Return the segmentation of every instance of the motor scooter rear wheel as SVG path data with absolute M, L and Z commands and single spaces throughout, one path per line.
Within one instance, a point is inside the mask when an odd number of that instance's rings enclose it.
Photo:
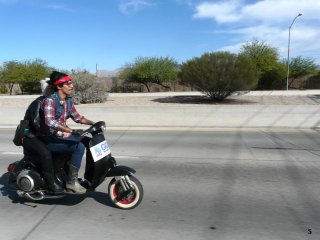
M 142 185 L 138 179 L 133 176 L 129 176 L 131 183 L 133 187 L 133 190 L 123 196 L 122 196 L 124 193 L 124 189 L 120 182 L 120 180 L 116 180 L 114 177 L 109 184 L 108 189 L 109 198 L 116 207 L 123 209 L 132 209 L 136 207 L 141 203 L 143 196 L 143 189 Z

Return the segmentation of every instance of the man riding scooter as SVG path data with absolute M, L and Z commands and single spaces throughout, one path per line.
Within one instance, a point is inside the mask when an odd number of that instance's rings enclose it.
M 87 189 L 91 191 L 95 189 L 107 179 L 111 179 L 109 183 L 107 196 L 114 205 L 122 209 L 133 209 L 141 203 L 143 196 L 143 188 L 141 182 L 133 175 L 136 171 L 130 167 L 117 164 L 115 158 L 111 156 L 111 152 L 106 139 L 106 125 L 104 121 L 94 123 L 79 114 L 76 110 L 70 96 L 73 90 L 72 78 L 67 75 L 59 72 L 53 72 L 50 77 L 48 90 L 54 87 L 54 91 L 39 97 L 31 103 L 26 114 L 28 117 L 21 121 L 16 130 L 13 141 L 16 146 L 24 146 L 25 154 L 23 158 L 8 165 L 8 175 L 7 182 L 9 188 L 16 189 L 17 196 L 34 201 L 39 201 L 48 198 L 54 199 L 66 196 L 65 189 L 78 193 L 85 193 Z M 82 131 L 70 129 L 66 124 L 67 118 L 71 118 L 76 122 L 84 124 L 91 125 L 88 129 Z M 85 148 L 87 148 L 86 155 L 86 167 L 84 176 L 85 180 L 79 183 L 77 178 Z M 26 143 L 26 137 L 33 138 L 41 143 L 45 150 L 39 148 L 31 142 L 28 146 L 22 144 Z M 46 168 L 39 162 L 44 160 L 51 163 L 50 174 L 46 174 Z M 49 158 L 40 152 L 47 152 L 49 157 L 52 151 L 54 156 Z M 59 184 L 65 184 L 63 189 Z M 31 148 L 36 151 L 30 151 Z
M 70 153 L 71 157 L 68 164 L 69 164 L 68 179 L 66 183 L 66 189 L 78 193 L 85 193 L 86 189 L 80 185 L 77 179 L 79 170 L 81 165 L 81 161 L 85 150 L 85 145 L 81 142 L 81 138 L 72 134 L 74 131 L 66 125 L 67 118 L 70 118 L 77 123 L 89 125 L 93 125 L 94 123 L 78 113 L 70 96 L 73 91 L 73 85 L 71 77 L 61 72 L 53 71 L 48 82 L 48 84 L 54 87 L 55 92 L 44 99 L 42 104 L 43 114 L 41 117 L 45 124 L 42 127 L 41 131 L 46 135 L 43 139 L 48 149 L 53 153 Z

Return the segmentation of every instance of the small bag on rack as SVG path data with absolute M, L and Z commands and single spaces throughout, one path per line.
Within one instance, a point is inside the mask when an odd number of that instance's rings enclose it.
M 13 143 L 17 146 L 21 146 L 23 142 L 24 134 L 24 130 L 29 128 L 29 121 L 27 120 L 21 120 L 17 127 L 15 131 L 15 134 L 13 139 Z

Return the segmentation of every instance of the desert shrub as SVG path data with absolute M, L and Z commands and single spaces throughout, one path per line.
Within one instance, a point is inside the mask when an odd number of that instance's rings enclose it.
M 238 55 L 227 52 L 217 52 L 213 53 L 205 53 L 199 58 L 195 58 L 184 63 L 181 67 L 180 78 L 182 83 L 195 87 L 206 94 L 212 101 L 220 101 L 237 91 L 250 90 L 255 87 L 258 79 L 258 74 L 254 63 L 247 57 L 243 55 Z
M 106 89 L 102 83 L 98 82 L 96 76 L 85 71 L 81 71 L 83 72 L 76 72 L 72 74 L 71 73 L 73 81 L 75 90 L 74 89 L 73 99 L 76 104 L 93 103 L 101 103 L 106 101 L 107 99 L 107 94 Z

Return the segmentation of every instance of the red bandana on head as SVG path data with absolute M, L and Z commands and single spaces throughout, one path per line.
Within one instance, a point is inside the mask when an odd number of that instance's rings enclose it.
M 65 76 L 61 78 L 55 82 L 54 81 L 54 85 L 58 85 L 62 83 L 67 82 L 72 80 L 70 76 Z

